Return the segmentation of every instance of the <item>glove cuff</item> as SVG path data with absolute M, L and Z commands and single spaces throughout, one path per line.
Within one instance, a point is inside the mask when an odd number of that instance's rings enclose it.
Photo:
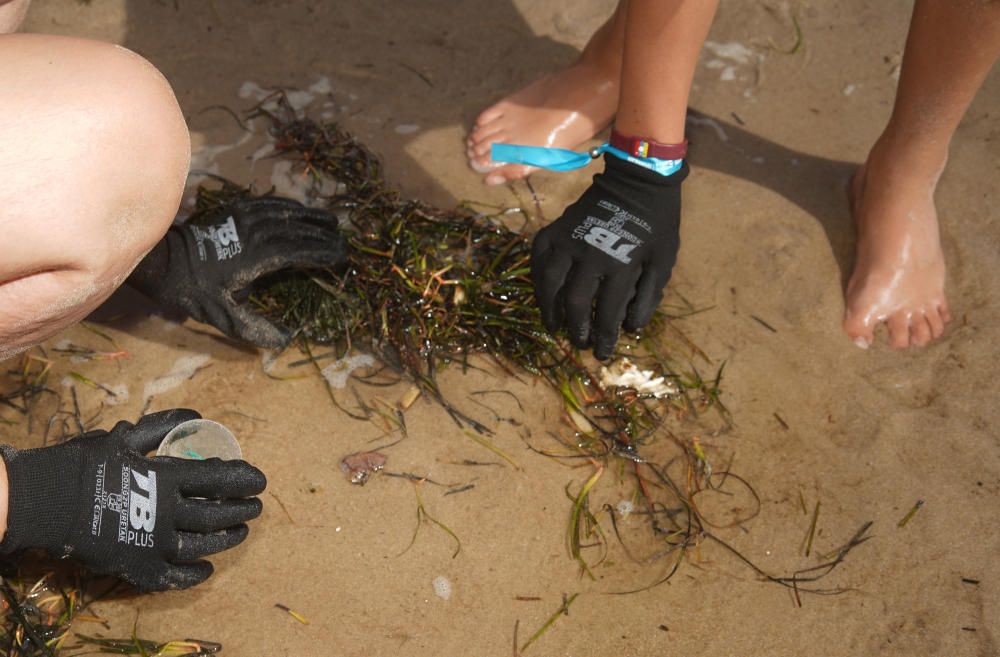
M 178 233 L 178 228 L 175 226 L 170 228 L 166 234 L 139 263 L 125 282 L 151 299 L 163 303 L 160 292 L 170 272 L 171 248 L 171 243 L 183 238 Z
M 78 500 L 73 499 L 74 493 L 79 488 L 75 468 L 60 467 L 63 457 L 46 448 L 19 450 L 7 445 L 0 445 L 0 456 L 5 462 L 8 481 L 8 512 L 6 533 L 0 547 L 0 554 L 8 554 L 18 550 L 34 547 L 43 548 L 55 556 L 65 555 L 68 521 L 79 507 Z M 83 455 L 74 449 L 76 458 L 81 459 Z
M 690 170 L 686 161 L 682 161 L 681 166 L 676 172 L 666 176 L 623 159 L 611 153 L 605 153 L 603 157 L 605 165 L 605 172 L 614 175 L 625 176 L 658 187 L 675 187 L 680 185 L 689 175 Z

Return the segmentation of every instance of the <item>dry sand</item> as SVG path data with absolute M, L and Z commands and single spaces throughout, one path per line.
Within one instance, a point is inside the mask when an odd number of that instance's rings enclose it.
M 569 481 L 575 490 L 587 475 L 527 451 L 513 426 L 496 422 L 498 443 L 524 468 L 449 466 L 460 459 L 493 460 L 432 403 L 420 399 L 406 415 L 411 437 L 390 451 L 389 468 L 476 486 L 457 496 L 423 485 L 426 508 L 462 538 L 459 556 L 444 533 L 426 525 L 405 555 L 417 517 L 412 484 L 380 475 L 364 488 L 350 485 L 338 467 L 343 455 L 385 442 L 379 427 L 351 419 L 331 405 L 318 378 L 275 381 L 264 376 L 259 355 L 156 317 L 106 329 L 134 356 L 123 363 L 58 364 L 131 391 L 127 403 L 103 410 L 103 424 L 138 416 L 146 383 L 169 372 L 181 358 L 207 354 L 211 366 L 152 398 L 151 409 L 189 406 L 230 425 L 241 438 L 246 456 L 269 474 L 264 511 L 244 546 L 215 558 L 216 576 L 196 589 L 98 604 L 118 635 L 128 635 L 137 614 L 140 634 L 154 638 L 205 637 L 223 642 L 226 655 L 253 657 L 349 655 L 509 655 L 516 620 L 522 642 L 560 606 L 563 594 L 581 594 L 527 655 L 795 655 L 1000 655 L 1000 446 L 993 348 L 1000 340 L 997 304 L 1000 186 L 1000 75 L 991 76 L 958 131 L 938 194 L 954 321 L 944 338 L 922 351 L 858 350 L 839 330 L 853 234 L 842 188 L 889 114 L 910 3 L 902 0 L 817 0 L 788 3 L 802 25 L 804 46 L 787 55 L 795 34 L 780 2 L 724 2 L 710 38 L 715 44 L 741 44 L 751 52 L 744 63 L 725 46 L 707 49 L 697 75 L 691 106 L 708 116 L 691 128 L 693 174 L 685 185 L 684 246 L 671 286 L 709 311 L 683 321 L 684 329 L 716 362 L 727 361 L 724 399 L 737 423 L 730 433 L 701 440 L 736 460 L 734 469 L 755 485 L 764 503 L 758 519 L 720 534 L 771 572 L 786 572 L 817 562 L 800 552 L 810 519 L 799 506 L 822 501 L 815 552 L 832 550 L 869 519 L 875 536 L 825 582 L 854 590 L 835 597 L 805 596 L 799 609 L 789 591 L 765 582 L 714 544 L 702 545 L 669 584 L 624 597 L 604 593 L 656 580 L 666 563 L 634 568 L 618 549 L 595 583 L 581 578 L 565 547 Z M 446 205 L 463 198 L 516 206 L 531 198 L 525 185 L 488 190 L 464 164 L 463 133 L 479 109 L 537 76 L 569 63 L 613 5 L 607 0 L 352 2 L 178 0 L 153 2 L 37 0 L 27 29 L 115 40 L 148 57 L 172 82 L 194 132 L 196 149 L 237 142 L 241 132 L 216 105 L 244 108 L 243 83 L 306 89 L 326 77 L 332 96 L 319 84 L 313 112 L 328 112 L 384 156 L 390 179 L 408 194 Z M 444 377 L 446 393 L 461 402 L 467 391 L 503 387 L 527 401 L 524 413 L 500 397 L 492 401 L 500 414 L 515 416 L 540 435 L 558 425 L 559 400 L 543 386 L 480 373 L 464 376 L 455 370 Z M 589 174 L 534 176 L 542 216 L 550 220 L 586 186 Z M 248 163 L 250 144 L 218 156 L 219 172 L 238 180 L 269 182 L 269 162 Z M 629 493 L 607 476 L 595 497 L 613 502 Z M 61 337 L 100 348 L 100 339 L 78 326 Z M 85 415 L 98 407 L 102 393 L 78 385 Z M 431 582 L 442 576 L 451 583 L 450 599 L 439 598 Z M 919 498 L 926 503 L 905 527 L 896 524 Z M 310 620 L 305 626 L 273 606 L 280 601 Z M 20 445 L 38 444 L 37 431 L 12 438 Z M 403 391 L 377 391 L 392 403 Z

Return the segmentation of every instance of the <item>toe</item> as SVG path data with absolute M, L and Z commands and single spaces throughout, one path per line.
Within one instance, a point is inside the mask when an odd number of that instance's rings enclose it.
M 475 154 L 475 157 L 480 158 L 490 159 L 492 146 L 496 143 L 503 143 L 506 141 L 502 133 L 498 133 L 496 138 L 479 142 L 475 144 L 471 147 L 471 151 Z
M 481 151 L 474 147 L 467 147 L 466 152 L 467 159 L 472 160 L 480 160 L 484 164 L 488 163 L 491 159 L 488 157 L 483 157 L 484 154 L 480 152 Z
M 486 184 L 491 186 L 500 185 L 527 177 L 535 168 L 522 165 L 506 165 L 489 174 L 484 180 Z
M 489 173 L 503 166 L 503 164 L 492 160 L 491 155 L 491 148 L 493 143 L 498 143 L 503 141 L 503 133 L 496 133 L 496 139 L 477 141 L 471 147 L 467 148 L 466 154 L 471 168 L 478 173 Z
M 501 129 L 487 134 L 473 132 L 467 141 L 467 147 L 466 154 L 471 168 L 479 173 L 488 173 L 500 167 L 501 163 L 494 162 L 491 158 L 492 144 L 505 141 L 506 133 Z
M 946 301 L 939 305 L 938 309 L 941 317 L 944 323 L 946 324 L 952 321 L 952 315 L 948 304 Z
M 944 333 L 944 320 L 939 310 L 935 308 L 924 313 L 931 332 L 931 339 L 937 339 Z
M 486 109 L 477 116 L 474 126 L 478 129 L 494 122 L 503 116 L 503 108 L 499 105 L 495 105 Z
M 897 312 L 890 316 L 886 322 L 890 334 L 889 338 L 890 346 L 895 349 L 902 349 L 908 347 L 910 343 L 910 320 L 906 312 Z
M 917 314 L 912 318 L 910 332 L 912 344 L 921 347 L 926 346 L 932 340 L 932 329 L 926 317 L 922 314 Z
M 473 156 L 469 158 L 469 165 L 476 173 L 487 174 L 499 168 L 504 166 L 502 163 L 494 162 L 489 157 L 483 158 Z M 494 184 L 502 184 L 503 180 L 498 183 L 491 183 Z
M 479 128 L 477 128 L 471 132 L 468 139 L 474 147 L 483 144 L 489 144 L 495 142 L 504 140 L 505 137 L 503 133 L 505 133 L 503 126 L 498 122 Z
M 872 327 L 865 322 L 863 316 L 847 311 L 843 325 L 843 329 L 856 345 L 863 349 L 867 349 L 871 344 L 873 340 L 873 332 Z

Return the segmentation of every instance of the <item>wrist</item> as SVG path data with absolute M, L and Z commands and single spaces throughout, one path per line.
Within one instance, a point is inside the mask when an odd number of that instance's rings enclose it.
M 646 161 L 624 154 L 619 155 L 609 148 L 604 154 L 605 174 L 609 174 L 624 185 L 629 180 L 628 184 L 667 188 L 678 186 L 685 180 L 689 173 L 689 168 L 685 160 L 667 161 L 661 161 L 662 166 L 659 170 L 650 163 L 651 157 Z
M 664 177 L 668 177 L 674 174 L 680 170 L 685 162 L 681 159 L 660 159 L 653 157 L 639 157 L 626 152 L 609 145 L 605 145 L 603 152 L 616 158 L 647 170 Z

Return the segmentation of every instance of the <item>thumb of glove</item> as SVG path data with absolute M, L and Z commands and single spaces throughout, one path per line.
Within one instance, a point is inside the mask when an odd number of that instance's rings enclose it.
M 111 433 L 116 433 L 125 429 L 124 443 L 128 446 L 141 454 L 145 454 L 157 448 L 167 434 L 178 425 L 184 422 L 202 417 L 199 412 L 189 409 L 172 409 L 145 415 L 133 426 L 126 422 L 122 422 L 115 426 Z
M 245 306 L 236 306 L 231 311 L 232 327 L 236 337 L 251 344 L 268 349 L 281 349 L 287 346 L 291 340 L 293 334 L 290 330 L 280 326 L 255 313 Z

